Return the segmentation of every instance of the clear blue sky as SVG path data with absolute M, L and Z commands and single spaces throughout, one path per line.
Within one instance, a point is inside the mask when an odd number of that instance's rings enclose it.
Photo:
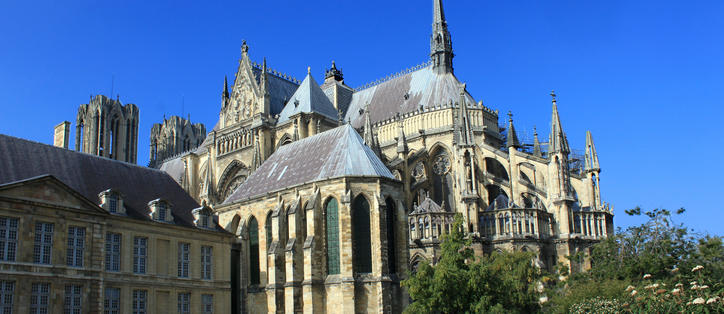
M 586 130 L 592 130 L 602 166 L 601 184 L 603 199 L 615 205 L 616 225 L 625 226 L 642 221 L 626 216 L 622 210 L 639 205 L 646 209 L 687 207 L 683 222 L 699 231 L 724 235 L 722 166 L 724 159 L 724 17 L 724 1 L 458 1 L 446 0 L 445 9 L 453 41 L 455 73 L 476 99 L 501 112 L 513 111 L 518 135 L 532 134 L 533 126 L 547 136 L 550 117 L 550 89 L 556 89 L 563 126 L 573 148 L 583 148 Z M 266 56 L 270 67 L 302 79 L 308 65 L 319 82 L 333 59 L 343 69 L 347 83 L 354 87 L 428 60 L 432 1 L 369 1 L 238 1 L 223 3 L 212 1 L 72 1 L 2 1 L 0 9 L 0 133 L 51 143 L 53 126 L 65 119 L 74 123 L 78 105 L 87 102 L 90 94 L 109 94 L 114 76 L 114 92 L 126 103 L 136 103 L 140 109 L 139 164 L 147 164 L 149 127 L 167 115 L 191 114 L 191 120 L 205 123 L 209 130 L 217 120 L 224 74 L 233 77 L 239 60 L 241 39 L 247 39 L 252 59 L 259 62 Z

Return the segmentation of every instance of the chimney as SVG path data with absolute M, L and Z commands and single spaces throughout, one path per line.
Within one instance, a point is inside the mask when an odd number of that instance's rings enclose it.
M 55 126 L 54 131 L 54 146 L 63 148 L 68 149 L 70 128 L 71 122 L 65 121 Z

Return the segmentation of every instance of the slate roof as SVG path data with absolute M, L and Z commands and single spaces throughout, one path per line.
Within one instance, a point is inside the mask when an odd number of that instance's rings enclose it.
M 349 120 L 354 127 L 359 128 L 364 124 L 364 115 L 359 112 L 370 102 L 369 110 L 371 122 L 375 123 L 395 116 L 398 112 L 403 114 L 417 110 L 421 107 L 430 108 L 451 102 L 455 103 L 459 102 L 459 92 L 462 83 L 451 73 L 437 74 L 430 65 L 354 93 L 350 104 L 345 116 L 345 121 Z M 469 106 L 475 103 L 473 97 L 466 91 L 465 96 Z
M 198 203 L 185 192 L 172 178 L 163 171 L 69 150 L 0 134 L 0 185 L 43 175 L 51 175 L 96 204 L 99 203 L 98 193 L 112 188 L 124 195 L 124 203 L 129 217 L 146 220 L 150 220 L 147 205 L 149 201 L 160 198 L 171 202 L 175 225 L 194 227 L 192 209 L 199 207 Z
M 295 142 L 282 146 L 275 152 L 230 195 L 223 203 L 227 204 L 305 183 L 346 176 L 370 176 L 394 179 L 392 173 L 364 142 L 358 133 L 349 124 L 341 126 Z
M 290 99 L 291 95 L 296 91 L 299 86 L 295 83 L 267 72 L 267 79 L 269 87 L 270 99 L 270 110 L 271 116 L 274 116 L 282 111 L 286 102 Z M 252 71 L 258 83 L 260 83 L 260 79 L 262 70 L 255 66 Z
M 449 213 L 444 210 L 443 210 L 441 206 L 436 203 L 431 199 L 427 196 L 420 205 L 415 207 L 415 209 L 409 214 L 412 215 L 417 215 L 431 213 Z
M 338 120 L 338 114 L 330 100 L 314 79 L 309 72 L 293 95 L 288 100 L 286 105 L 280 113 L 278 120 L 278 123 L 282 123 L 289 120 L 290 117 L 301 112 L 308 113 L 315 112 L 326 116 L 334 120 Z

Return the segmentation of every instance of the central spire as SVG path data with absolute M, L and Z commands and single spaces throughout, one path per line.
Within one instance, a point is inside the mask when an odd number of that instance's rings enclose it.
M 453 69 L 452 60 L 454 56 L 452 48 L 451 36 L 448 31 L 443 8 L 442 0 L 433 0 L 433 4 L 434 8 L 433 13 L 433 19 L 431 39 L 431 50 L 430 54 L 433 67 L 437 74 L 453 73 Z

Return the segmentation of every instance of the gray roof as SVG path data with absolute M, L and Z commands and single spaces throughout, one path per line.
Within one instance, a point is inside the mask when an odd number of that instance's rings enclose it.
M 443 210 L 441 206 L 436 203 L 431 199 L 427 196 L 419 206 L 415 206 L 415 209 L 409 214 L 412 215 L 417 215 L 431 213 L 448 213 L 444 210 Z
M 286 105 L 281 112 L 277 123 L 282 123 L 289 120 L 290 117 L 301 112 L 308 113 L 315 112 L 326 116 L 337 121 L 338 117 L 337 112 L 333 105 L 309 72 L 297 90 L 295 92 L 289 99 Z
M 282 146 L 275 152 L 242 184 L 223 202 L 226 204 L 305 183 L 346 176 L 370 176 L 394 179 L 392 173 L 364 142 L 360 136 L 350 125 L 346 124 L 331 130 Z
M 346 113 L 345 121 L 351 121 L 352 125 L 358 128 L 364 124 L 364 115 L 359 112 L 366 107 L 364 106 L 369 102 L 370 119 L 373 124 L 383 120 L 394 117 L 398 112 L 403 114 L 417 110 L 421 107 L 430 108 L 451 102 L 458 103 L 461 83 L 452 73 L 438 74 L 429 65 L 414 71 L 401 75 L 379 84 L 354 93 L 349 108 Z M 473 97 L 466 91 L 465 96 L 469 107 L 475 103 Z
M 285 104 L 297 89 L 299 85 L 289 80 L 277 76 L 271 73 L 267 73 L 267 80 L 269 88 L 270 102 L 270 109 L 271 117 L 281 112 Z M 253 66 L 252 71 L 258 83 L 260 83 L 260 78 L 262 71 L 259 67 Z
M 113 189 L 124 195 L 124 201 L 128 217 L 149 220 L 148 202 L 160 198 L 171 202 L 175 224 L 192 227 L 194 221 L 191 211 L 200 205 L 192 198 L 169 176 L 165 172 L 132 164 L 109 159 L 0 134 L 0 184 L 10 183 L 44 175 L 51 175 L 96 204 L 100 202 L 97 194 L 108 189 Z

